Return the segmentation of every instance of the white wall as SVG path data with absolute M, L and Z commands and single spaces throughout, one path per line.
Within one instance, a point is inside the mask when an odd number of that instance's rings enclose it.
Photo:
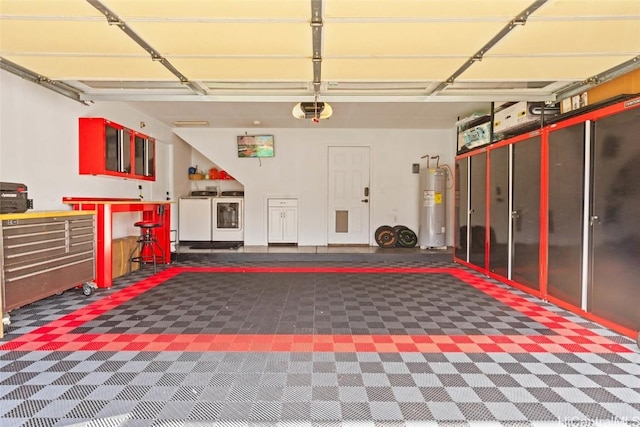
M 189 168 L 192 164 L 192 156 L 193 150 L 191 146 L 174 134 L 173 176 L 174 187 L 172 196 L 172 200 L 176 200 L 180 197 L 188 194 L 191 188 L 187 173 Z M 177 209 L 174 218 L 177 218 Z
M 300 202 L 300 245 L 325 245 L 327 232 L 327 146 L 370 145 L 372 154 L 371 179 L 371 244 L 375 245 L 372 234 L 379 225 L 403 224 L 417 231 L 418 215 L 418 175 L 411 173 L 411 163 L 425 163 L 419 159 L 423 154 L 440 155 L 443 163 L 453 164 L 455 140 L 454 130 L 420 131 L 416 130 L 261 129 L 261 132 L 275 134 L 275 157 L 271 159 L 238 159 L 236 148 L 236 136 L 246 133 L 244 129 L 175 129 L 175 136 L 168 127 L 123 103 L 106 102 L 85 106 L 0 69 L 0 181 L 21 182 L 28 186 L 30 198 L 34 199 L 34 210 L 68 210 L 61 202 L 63 196 L 107 197 L 139 197 L 138 184 L 145 199 L 160 198 L 169 190 L 171 200 L 187 194 L 196 184 L 187 180 L 187 168 L 203 155 L 238 179 L 238 183 L 224 182 L 225 190 L 244 186 L 246 209 L 246 245 L 267 245 L 266 201 L 270 197 L 297 197 Z M 158 142 L 158 164 L 165 166 L 158 169 L 156 183 L 110 177 L 78 175 L 78 117 L 103 117 L 156 138 Z M 114 237 L 138 233 L 131 225 L 136 219 L 135 214 L 117 214 Z M 447 194 L 448 220 L 453 216 L 453 190 Z M 174 207 L 173 224 L 175 229 L 177 211 Z M 194 146 L 198 152 L 192 152 L 190 145 Z M 453 243 L 450 232 L 447 241 Z
M 327 245 L 327 176 L 328 160 L 327 155 L 329 146 L 371 146 L 371 223 L 370 244 L 375 245 L 374 230 L 381 225 L 405 225 L 418 232 L 418 174 L 413 174 L 411 166 L 416 162 L 426 167 L 426 160 L 420 160 L 423 155 L 440 155 L 440 165 L 447 164 L 453 166 L 455 154 L 455 130 L 448 130 L 344 129 L 259 129 L 261 134 L 273 134 L 275 138 L 275 157 L 264 159 L 237 158 L 236 137 L 245 133 L 245 129 L 174 129 L 176 134 L 217 165 L 228 172 L 244 185 L 245 195 L 245 245 L 267 245 L 267 199 L 274 197 L 293 197 L 299 199 L 299 245 Z M 453 179 L 448 180 L 447 203 L 447 244 L 452 246 L 453 190 Z
M 158 155 L 163 157 L 158 159 L 158 165 L 172 163 L 166 156 L 172 157 L 174 138 L 171 129 L 152 118 L 122 103 L 108 102 L 86 106 L 0 69 L 0 181 L 25 183 L 28 187 L 28 194 L 34 201 L 34 210 L 66 210 L 71 209 L 60 201 L 65 196 L 104 197 L 138 197 L 141 193 L 146 201 L 171 190 L 173 177 L 171 170 L 159 168 L 156 183 L 101 176 L 78 175 L 78 117 L 103 117 L 156 138 L 159 146 Z M 139 214 L 118 214 L 114 226 L 114 237 L 136 234 L 137 230 L 131 226 Z M 190 150 L 184 143 L 179 149 L 190 154 Z M 142 193 L 138 189 L 138 185 L 142 185 Z

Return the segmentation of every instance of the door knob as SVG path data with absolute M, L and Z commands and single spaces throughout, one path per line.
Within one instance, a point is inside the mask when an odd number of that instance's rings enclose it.
M 368 199 L 365 199 L 361 200 L 361 202 L 366 203 L 368 203 Z
M 592 226 L 596 224 L 600 224 L 601 222 L 599 216 L 595 215 L 590 217 L 590 225 Z

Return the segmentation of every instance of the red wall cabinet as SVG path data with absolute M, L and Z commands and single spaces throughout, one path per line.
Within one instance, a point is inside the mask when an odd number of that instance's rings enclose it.
M 79 174 L 105 175 L 144 180 L 155 181 L 155 140 L 148 136 L 103 118 L 79 118 Z

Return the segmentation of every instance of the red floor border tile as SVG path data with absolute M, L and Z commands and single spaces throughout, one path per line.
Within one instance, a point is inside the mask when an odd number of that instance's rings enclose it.
M 293 352 L 376 352 L 385 353 L 408 352 L 434 353 L 449 352 L 463 352 L 467 353 L 488 352 L 526 353 L 535 352 L 564 353 L 570 352 L 611 353 L 631 352 L 631 350 L 538 305 L 499 286 L 460 268 L 450 267 L 436 268 L 360 267 L 172 267 L 62 317 L 27 334 L 0 345 L 0 350 L 29 351 L 156 351 Z M 72 334 L 74 329 L 177 275 L 184 272 L 241 273 L 288 273 L 425 274 L 449 274 L 487 294 L 553 331 L 556 335 L 454 335 L 261 335 L 187 334 Z

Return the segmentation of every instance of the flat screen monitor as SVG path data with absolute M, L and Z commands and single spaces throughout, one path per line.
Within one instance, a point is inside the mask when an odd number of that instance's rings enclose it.
M 257 158 L 274 157 L 274 139 L 273 135 L 245 135 L 237 137 L 238 158 Z

